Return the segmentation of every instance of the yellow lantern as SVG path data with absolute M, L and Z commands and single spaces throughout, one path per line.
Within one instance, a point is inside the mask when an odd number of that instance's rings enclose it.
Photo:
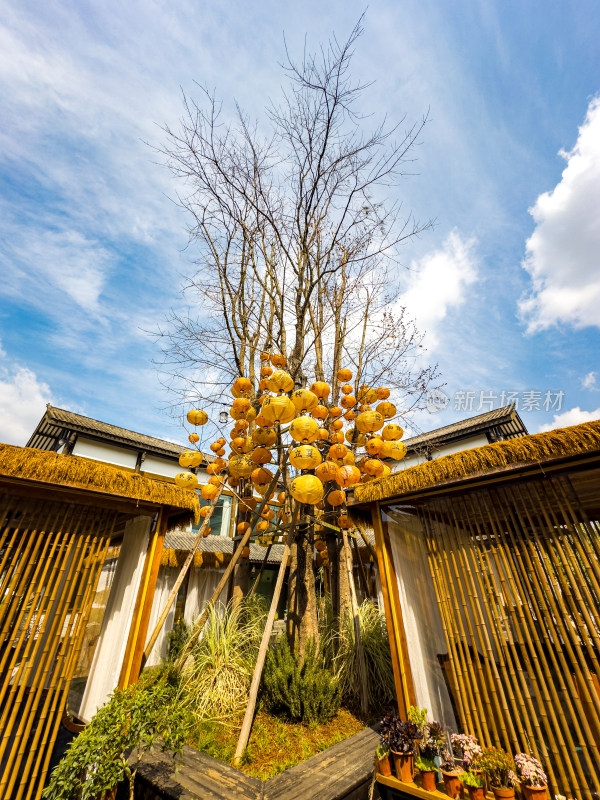
M 199 511 L 200 515 L 202 518 L 206 518 L 206 517 L 208 513 L 211 509 L 212 507 L 208 505 L 204 506 L 202 506 Z
M 320 480 L 325 483 L 336 479 L 338 467 L 333 461 L 324 461 L 316 467 L 315 473 Z
M 266 427 L 261 428 L 256 428 L 253 433 L 252 436 L 254 443 L 263 447 L 271 447 L 276 443 L 277 439 L 276 431 L 272 428 Z
M 243 437 L 237 437 L 232 440 L 231 445 L 232 452 L 236 454 L 244 454 L 249 453 L 253 449 L 253 445 L 252 438 L 248 436 Z
M 396 461 L 402 460 L 406 456 L 407 450 L 406 445 L 402 442 L 395 440 L 385 442 L 381 454 L 384 458 L 389 458 Z
M 270 377 L 273 373 L 273 369 L 267 364 L 266 365 L 261 367 L 260 374 L 261 378 L 266 378 Z
M 344 491 L 340 490 L 333 490 L 328 493 L 326 500 L 331 506 L 336 507 L 341 505 L 344 503 L 346 496 Z
M 354 465 L 355 463 L 355 457 L 354 452 L 350 451 L 343 457 L 342 461 L 342 465 Z
M 366 411 L 359 414 L 356 418 L 355 423 L 358 430 L 363 433 L 372 433 L 381 429 L 384 424 L 384 418 L 381 413 L 372 411 Z
M 259 467 L 254 469 L 251 473 L 251 479 L 253 484 L 258 485 L 262 485 L 266 484 L 268 486 L 273 478 L 273 474 L 267 469 L 263 467 Z
M 296 477 L 290 484 L 290 492 L 293 498 L 299 502 L 313 505 L 319 502 L 323 498 L 324 492 L 324 488 L 322 482 L 315 475 L 309 474 Z
M 283 504 L 285 501 L 286 497 L 285 492 L 281 491 L 277 496 L 277 501 L 281 504 Z
M 202 453 L 196 450 L 187 450 L 179 456 L 179 465 L 184 468 L 196 467 L 200 465 L 202 461 Z
M 333 419 L 337 419 L 342 416 L 343 412 L 342 408 L 336 406 L 329 408 L 329 416 Z
M 337 373 L 337 379 L 340 381 L 345 382 L 349 381 L 352 377 L 352 372 L 348 369 L 340 369 Z
M 387 424 L 383 429 L 381 435 L 384 441 L 394 441 L 398 440 L 402 438 L 404 432 L 401 426 L 396 424 Z
M 251 454 L 251 458 L 253 462 L 259 465 L 270 463 L 272 460 L 272 455 L 270 450 L 266 448 L 258 447 L 253 450 Z
M 323 405 L 317 405 L 311 412 L 312 416 L 316 419 L 321 421 L 326 419 L 329 413 L 327 408 Z
M 321 463 L 322 458 L 317 448 L 309 445 L 303 445 L 296 448 L 291 452 L 289 459 L 292 465 L 298 469 L 312 469 Z
M 329 432 L 326 428 L 322 428 L 320 427 L 317 432 L 316 440 L 319 441 L 327 441 L 329 438 Z
M 189 489 L 193 489 L 197 486 L 198 482 L 196 475 L 190 472 L 180 472 L 175 477 L 175 481 L 176 485 L 180 488 Z
M 294 440 L 303 444 L 308 444 L 313 442 L 317 437 L 319 426 L 318 422 L 310 416 L 301 416 L 294 419 L 290 426 L 289 433 Z
M 382 400 L 386 400 L 390 397 L 390 392 L 389 388 L 385 387 L 380 387 L 376 389 L 378 399 Z
M 235 398 L 246 397 L 250 395 L 252 388 L 252 383 L 248 378 L 244 377 L 238 377 L 234 382 L 231 389 L 231 393 Z
M 189 442 L 193 444 L 197 443 L 198 442 L 200 437 L 197 433 L 191 433 L 188 437 Z
M 395 416 L 397 411 L 396 406 L 390 402 L 384 401 L 377 405 L 376 409 L 385 419 L 389 419 Z
M 246 478 L 250 476 L 255 466 L 254 462 L 246 455 L 236 455 L 229 458 L 228 467 L 229 473 L 235 477 L 240 478 Z
M 322 381 L 317 381 L 310 386 L 310 391 L 314 393 L 318 398 L 325 400 L 328 396 L 330 392 L 330 388 L 328 384 Z
M 265 531 L 269 528 L 269 522 L 266 520 L 261 520 L 256 524 L 255 528 L 257 532 L 261 533 Z
M 370 458 L 365 461 L 364 466 L 364 472 L 368 475 L 374 477 L 380 477 L 384 469 L 384 463 L 377 459 Z
M 334 444 L 329 448 L 328 455 L 329 458 L 334 461 L 343 459 L 344 456 L 348 453 L 348 449 L 345 445 L 341 444 Z
M 313 392 L 306 389 L 298 389 L 291 393 L 291 399 L 299 413 L 303 413 L 311 412 L 319 404 L 319 399 Z
M 348 410 L 355 406 L 357 401 L 353 395 L 346 394 L 340 399 L 340 404 L 344 409 Z
M 245 521 L 237 524 L 236 529 L 236 530 L 239 535 L 243 535 L 249 530 L 251 526 L 249 522 Z
M 365 443 L 365 448 L 366 452 L 370 455 L 379 455 L 381 452 L 384 444 L 383 440 L 379 437 L 372 437 Z
M 203 485 L 200 487 L 200 491 L 202 498 L 209 501 L 213 499 L 218 492 L 218 488 L 213 485 L 209 484 L 207 485 Z
M 388 465 L 384 463 L 384 469 L 379 477 L 382 478 L 386 477 L 391 474 L 391 469 Z
M 337 469 L 335 481 L 342 488 L 346 488 L 356 485 L 360 480 L 360 470 L 354 466 L 346 465 Z
M 276 368 L 282 368 L 286 366 L 287 362 L 286 356 L 280 353 L 276 353 L 271 356 L 270 360 L 272 365 Z
M 212 529 L 209 525 L 204 532 L 203 535 L 204 538 L 210 535 Z
M 364 434 L 358 432 L 355 428 L 351 428 L 346 431 L 345 438 L 350 444 L 354 444 L 358 447 L 363 447 L 366 442 L 366 438 Z
M 276 370 L 270 377 L 268 383 L 269 391 L 282 393 L 289 392 L 294 388 L 294 382 L 291 376 L 283 370 Z
M 285 424 L 295 418 L 296 408 L 293 402 L 285 395 L 280 395 L 275 397 L 270 396 L 266 398 L 262 405 L 261 415 L 267 422 L 267 424 L 271 425 L 277 422 Z
M 205 411 L 196 409 L 190 410 L 187 414 L 187 419 L 189 423 L 196 426 L 200 426 L 204 425 L 208 421 L 208 417 Z
M 256 426 L 261 428 L 263 427 L 267 427 L 269 424 L 265 418 L 262 414 L 263 413 L 259 413 L 255 418 L 255 422 Z

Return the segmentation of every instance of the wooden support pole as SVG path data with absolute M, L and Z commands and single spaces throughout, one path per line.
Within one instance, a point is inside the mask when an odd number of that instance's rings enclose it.
M 224 488 L 224 484 L 221 484 L 211 504 L 210 509 L 205 518 L 192 545 L 191 550 L 186 559 L 171 591 L 167 599 L 166 604 L 159 617 L 152 633 L 146 644 L 142 659 L 142 669 L 152 650 L 166 619 L 172 605 L 176 600 L 179 589 L 187 574 L 193 561 L 195 553 L 203 537 L 208 526 L 213 512 Z
M 344 551 L 346 555 L 346 563 L 350 588 L 356 647 L 357 649 L 359 666 L 361 698 L 361 710 L 365 716 L 368 712 L 368 699 L 366 669 L 360 629 L 359 611 L 353 574 L 352 563 L 346 530 L 342 530 L 344 546 Z

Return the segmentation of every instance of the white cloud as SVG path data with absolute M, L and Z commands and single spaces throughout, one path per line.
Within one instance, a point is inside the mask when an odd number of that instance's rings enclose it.
M 530 212 L 537 226 L 526 244 L 526 256 L 522 265 L 530 274 L 532 281 L 531 293 L 521 299 L 519 306 L 521 315 L 528 321 L 528 332 L 543 330 L 559 323 L 567 323 L 577 328 L 600 325 L 600 175 L 600 97 L 590 102 L 584 124 L 580 127 L 577 141 L 572 151 L 560 153 L 568 161 L 561 180 L 553 190 L 540 195 Z
M 592 390 L 598 390 L 596 386 L 596 372 L 592 371 L 585 375 L 585 376 L 582 380 L 582 386 L 587 389 Z
M 560 414 L 554 415 L 553 421 L 540 427 L 539 432 L 546 432 L 558 428 L 566 427 L 592 421 L 600 420 L 600 408 L 593 411 L 586 411 L 582 410 L 577 406 Z
M 441 324 L 451 311 L 455 310 L 465 302 L 467 288 L 477 279 L 477 268 L 473 250 L 475 242 L 471 239 L 465 241 L 455 229 L 447 237 L 440 249 L 427 254 L 418 260 L 411 263 L 412 274 L 406 290 L 399 298 L 398 303 L 406 307 L 410 316 L 415 319 L 419 330 L 427 333 L 427 345 L 430 350 L 437 344 L 442 333 Z
M 27 368 L 17 365 L 0 366 L 0 441 L 4 443 L 21 445 L 25 444 L 44 413 L 46 404 L 52 401 L 51 392 L 47 384 L 39 381 L 34 372 Z

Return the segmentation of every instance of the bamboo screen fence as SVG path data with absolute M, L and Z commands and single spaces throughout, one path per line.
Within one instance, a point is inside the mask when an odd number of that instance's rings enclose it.
M 513 752 L 526 751 L 539 757 L 548 770 L 550 793 L 579 798 L 597 797 L 600 790 L 600 470 L 592 470 L 581 477 L 557 474 L 443 494 L 395 507 L 419 517 L 448 652 L 438 655 L 462 730 L 475 734 L 483 745 L 497 745 Z
M 115 511 L 71 504 L 30 499 L 20 496 L 2 495 L 0 501 L 0 657 L 0 798 L 6 800 L 36 799 L 41 795 L 70 680 L 77 661 L 98 578 L 117 516 Z

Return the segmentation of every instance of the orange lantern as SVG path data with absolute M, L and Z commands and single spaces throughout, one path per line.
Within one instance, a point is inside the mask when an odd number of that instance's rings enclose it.
M 344 433 L 341 431 L 332 431 L 329 438 L 332 444 L 343 444 L 344 440 Z
M 336 406 L 329 408 L 329 415 L 332 419 L 336 419 L 342 416 L 343 412 L 342 408 Z
M 219 457 L 221 457 L 225 455 L 226 451 L 224 447 L 221 447 L 220 449 L 216 451 L 216 455 Z
M 291 376 L 285 370 L 276 370 L 270 377 L 268 383 L 269 391 L 282 393 L 289 392 L 294 388 L 294 382 Z
M 372 477 L 380 477 L 384 469 L 384 463 L 377 459 L 370 458 L 365 461 L 364 466 L 364 472 L 368 475 Z
M 317 540 L 315 543 L 315 549 L 320 552 L 326 549 L 326 543 L 322 540 Z
M 384 418 L 381 413 L 374 411 L 364 411 L 357 416 L 355 421 L 356 427 L 361 433 L 372 433 L 381 429 L 384 424 Z
M 188 437 L 189 442 L 193 444 L 197 443 L 198 442 L 200 437 L 197 433 L 191 433 Z
M 333 490 L 328 493 L 326 500 L 331 506 L 336 507 L 341 505 L 344 503 L 346 496 L 344 491 L 340 490 Z
M 351 370 L 347 369 L 340 369 L 337 373 L 337 378 L 339 381 L 346 382 L 352 379 L 352 374 Z
M 254 497 L 246 496 L 239 499 L 239 511 L 242 513 L 247 513 L 254 510 L 257 505 L 257 501 Z
M 260 533 L 264 532 L 268 529 L 270 525 L 269 521 L 265 520 L 261 520 L 255 525 L 255 530 Z
M 319 401 L 318 397 L 313 392 L 306 389 L 298 389 L 291 393 L 291 399 L 299 413 L 304 413 L 312 411 L 318 405 Z
M 212 506 L 206 505 L 207 506 L 202 506 L 199 511 L 201 518 L 205 518 L 210 510 L 211 510 Z
M 341 386 L 341 390 L 342 394 L 347 395 L 352 394 L 353 390 L 353 386 L 350 384 L 345 384 Z
M 331 424 L 332 429 L 335 430 L 341 430 L 343 427 L 344 422 L 340 419 L 335 419 Z
M 287 362 L 286 356 L 280 353 L 276 353 L 271 356 L 270 360 L 272 365 L 276 368 L 282 368 L 286 366 Z
M 356 413 L 353 409 L 346 411 L 343 416 L 348 421 L 353 421 L 356 417 Z
M 377 405 L 376 409 L 385 419 L 389 419 L 395 416 L 397 411 L 396 406 L 390 402 L 384 401 Z
M 262 366 L 260 371 L 260 375 L 262 378 L 266 378 L 270 377 L 273 373 L 273 369 L 267 364 L 267 365 Z
M 298 469 L 312 469 L 321 463 L 322 458 L 317 448 L 309 445 L 304 445 L 294 449 L 290 454 L 289 459 L 292 465 Z
M 366 452 L 370 455 L 379 455 L 381 452 L 384 444 L 383 440 L 379 437 L 372 437 L 365 443 L 365 448 Z
M 261 378 L 259 382 L 259 391 L 264 392 L 268 391 L 269 383 L 269 379 L 267 378 Z
M 262 485 L 267 484 L 267 487 L 272 479 L 273 475 L 269 470 L 263 467 L 258 467 L 252 471 L 251 476 L 252 483 L 256 485 Z
M 269 521 L 273 520 L 275 516 L 275 512 L 271 509 L 267 507 L 263 511 L 262 510 L 261 517 Z
M 357 484 L 360 480 L 360 470 L 354 466 L 347 465 L 339 468 L 337 470 L 335 479 L 337 484 L 342 488 L 348 488 Z
M 319 427 L 319 425 L 317 421 L 311 417 L 307 416 L 301 416 L 294 419 L 290 426 L 289 433 L 294 440 L 303 444 L 308 444 L 316 440 Z
M 214 461 L 207 465 L 206 471 L 210 474 L 216 475 L 223 471 L 227 466 L 227 462 L 225 459 L 218 457 Z
M 282 504 L 285 502 L 286 497 L 285 492 L 283 492 L 283 491 L 279 493 L 277 497 L 278 502 Z
M 290 484 L 290 492 L 293 498 L 301 503 L 314 504 L 318 503 L 323 498 L 324 488 L 322 482 L 315 475 L 309 474 L 296 477 Z
M 244 437 L 237 437 L 231 441 L 231 447 L 233 453 L 240 454 L 245 454 L 250 452 L 253 448 L 253 443 L 251 437 L 246 436 Z
M 324 400 L 328 397 L 330 392 L 330 388 L 328 384 L 322 381 L 318 381 L 310 385 L 310 391 L 314 393 L 317 397 Z
M 270 396 L 266 398 L 262 405 L 261 415 L 266 420 L 269 425 L 279 422 L 284 424 L 294 419 L 296 412 L 296 408 L 293 402 L 285 395 L 281 395 L 274 397 Z
M 268 361 L 270 357 L 270 355 L 268 352 L 264 351 L 263 350 L 260 354 L 260 360 L 264 362 L 264 361 Z
M 203 538 L 209 536 L 212 530 L 212 529 L 209 525 L 205 530 L 203 534 Z
M 245 521 L 238 523 L 236 527 L 236 530 L 239 535 L 243 535 L 249 530 L 251 526 L 249 522 Z
M 242 550 L 240 556 L 240 557 L 244 559 L 248 559 L 250 555 L 250 548 L 246 545 Z
M 218 492 L 218 488 L 210 484 L 201 486 L 200 491 L 202 498 L 209 501 L 213 499 Z
M 236 432 L 235 435 L 240 435 L 248 429 L 249 425 L 248 420 L 241 418 L 235 421 L 233 430 Z M 223 438 L 217 441 L 224 442 Z
M 312 411 L 311 413 L 314 418 L 321 421 L 326 419 L 329 413 L 327 408 L 323 405 L 317 405 Z
M 390 392 L 389 388 L 385 387 L 380 387 L 376 389 L 378 399 L 382 400 L 386 400 L 390 396 Z
M 336 520 L 337 524 L 341 529 L 346 530 L 350 529 L 353 525 L 350 518 L 347 514 L 343 514 L 338 516 Z
M 352 395 L 344 395 L 340 401 L 340 405 L 347 410 L 351 408 L 356 405 L 357 399 Z
M 354 452 L 350 451 L 343 457 L 342 461 L 343 465 L 354 465 L 355 463 L 355 457 Z
M 269 463 L 272 461 L 272 455 L 270 450 L 266 448 L 256 447 L 252 452 L 250 457 L 255 464 L 261 465 Z
M 223 483 L 224 479 L 219 476 L 214 475 L 208 478 L 208 483 L 211 485 L 218 487 Z
M 341 444 L 334 444 L 329 448 L 328 455 L 330 459 L 334 460 L 340 460 L 348 453 L 348 449 L 345 445 Z
M 325 428 L 319 428 L 317 432 L 317 435 L 316 440 L 319 441 L 325 441 L 329 439 L 329 431 Z
M 316 476 L 324 483 L 337 479 L 336 478 L 338 467 L 333 461 L 324 461 L 316 467 L 315 472 Z
M 269 424 L 265 418 L 262 414 L 263 413 L 259 413 L 256 417 L 255 419 L 255 423 L 257 427 L 267 427 Z
M 393 423 L 387 425 L 383 428 L 381 436 L 386 441 L 394 441 L 398 440 L 402 438 L 404 432 L 401 426 Z
M 239 413 L 245 414 L 249 409 L 251 404 L 249 399 L 245 397 L 239 397 L 233 400 L 232 409 Z
M 237 377 L 233 383 L 231 390 L 232 395 L 236 398 L 245 397 L 249 396 L 251 392 L 252 388 L 252 383 L 248 378 L 244 377 Z
M 189 489 L 195 489 L 198 484 L 198 481 L 196 475 L 190 472 L 180 472 L 175 477 L 175 481 L 176 485 L 180 488 Z
M 197 409 L 192 409 L 187 414 L 187 419 L 189 423 L 196 426 L 200 426 L 204 425 L 208 421 L 208 417 L 205 411 Z

